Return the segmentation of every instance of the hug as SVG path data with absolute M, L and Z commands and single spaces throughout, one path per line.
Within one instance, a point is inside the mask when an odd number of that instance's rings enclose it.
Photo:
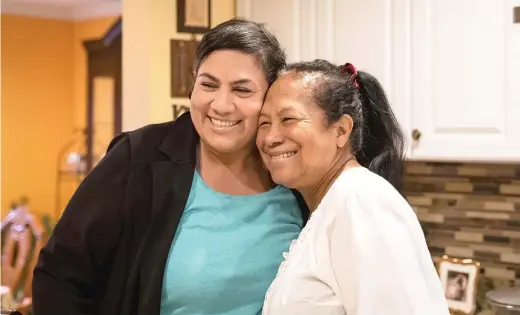
M 35 315 L 67 314 L 184 315 L 254 315 L 449 315 L 442 288 L 415 213 L 400 193 L 404 151 L 403 135 L 378 79 L 349 63 L 335 65 L 323 60 L 287 64 L 285 54 L 276 37 L 260 24 L 234 18 L 205 34 L 197 49 L 194 69 L 195 81 L 190 97 L 190 110 L 173 122 L 151 125 L 117 136 L 110 145 L 106 155 L 82 183 L 67 206 L 48 243 L 41 251 L 33 279 L 33 307 Z

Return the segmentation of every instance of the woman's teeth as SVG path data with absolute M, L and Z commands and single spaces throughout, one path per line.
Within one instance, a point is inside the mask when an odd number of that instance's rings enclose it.
M 213 119 L 215 118 L 210 118 L 210 120 L 212 123 L 214 125 L 218 127 L 232 127 L 236 125 L 241 121 L 239 120 L 232 121 Z
M 296 154 L 296 152 L 294 151 L 290 151 L 292 152 L 288 152 L 276 155 L 271 155 L 271 159 L 275 160 L 276 159 L 282 159 L 290 157 Z

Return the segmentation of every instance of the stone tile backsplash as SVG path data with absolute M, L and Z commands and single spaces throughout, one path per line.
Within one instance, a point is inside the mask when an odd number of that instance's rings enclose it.
M 520 164 L 482 164 L 422 162 L 407 161 L 405 167 L 405 182 L 404 191 L 409 202 L 416 212 L 425 232 L 431 253 L 435 260 L 444 254 L 454 257 L 475 259 L 481 263 L 482 271 L 479 281 L 479 309 L 486 308 L 483 296 L 490 289 L 506 286 L 520 285 Z

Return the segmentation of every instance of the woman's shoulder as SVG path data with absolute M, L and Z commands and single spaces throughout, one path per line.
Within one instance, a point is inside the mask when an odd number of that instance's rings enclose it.
M 163 160 L 166 154 L 171 160 L 182 159 L 190 159 L 194 158 L 194 150 L 198 137 L 192 123 L 189 113 L 184 113 L 177 120 L 147 125 L 134 130 L 121 133 L 113 139 L 108 148 L 108 151 L 122 143 L 129 147 L 132 162 L 146 162 L 156 160 Z
M 383 207 L 387 209 L 396 207 L 400 208 L 404 207 L 409 208 L 409 205 L 406 200 L 390 183 L 380 176 L 363 167 L 351 168 L 343 172 L 337 179 L 329 191 L 333 200 L 347 204 L 355 203 L 359 207 Z
M 338 178 L 329 191 L 331 195 L 323 204 L 324 210 L 331 213 L 332 222 L 336 224 L 348 225 L 347 230 L 351 228 L 353 223 L 359 227 L 368 227 L 376 233 L 385 233 L 390 230 L 394 233 L 397 231 L 405 232 L 411 230 L 422 233 L 418 219 L 413 209 L 406 200 L 390 183 L 380 176 L 364 168 L 354 168 L 346 171 Z
M 172 128 L 175 123 L 171 121 L 169 122 L 150 124 L 131 131 L 125 132 L 119 135 L 119 137 L 127 137 L 130 141 L 130 146 L 138 146 L 142 148 L 151 147 L 156 147 L 160 145 L 164 138 Z

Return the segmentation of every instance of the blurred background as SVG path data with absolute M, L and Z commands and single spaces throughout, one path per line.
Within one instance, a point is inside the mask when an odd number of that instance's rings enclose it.
M 421 221 L 434 260 L 439 263 L 444 255 L 479 262 L 476 310 L 482 314 L 492 312 L 484 295 L 491 290 L 520 284 L 520 111 L 520 0 L 362 0 L 152 0 L 1 0 L 1 181 L 2 255 L 11 259 L 27 247 L 23 265 L 7 267 L 7 258 L 2 258 L 2 285 L 9 286 L 17 303 L 30 296 L 27 278 L 38 247 L 43 245 L 71 196 L 82 180 L 103 156 L 109 142 L 118 133 L 138 128 L 146 124 L 173 120 L 189 108 L 187 96 L 192 82 L 191 68 L 197 42 L 208 29 L 236 16 L 266 23 L 287 50 L 289 61 L 323 58 L 338 63 L 351 62 L 361 69 L 369 71 L 381 80 L 408 139 L 405 194 Z M 24 247 L 10 246 L 5 231 L 13 227 L 28 230 Z M 6 276 L 19 271 L 27 276 L 21 278 Z

